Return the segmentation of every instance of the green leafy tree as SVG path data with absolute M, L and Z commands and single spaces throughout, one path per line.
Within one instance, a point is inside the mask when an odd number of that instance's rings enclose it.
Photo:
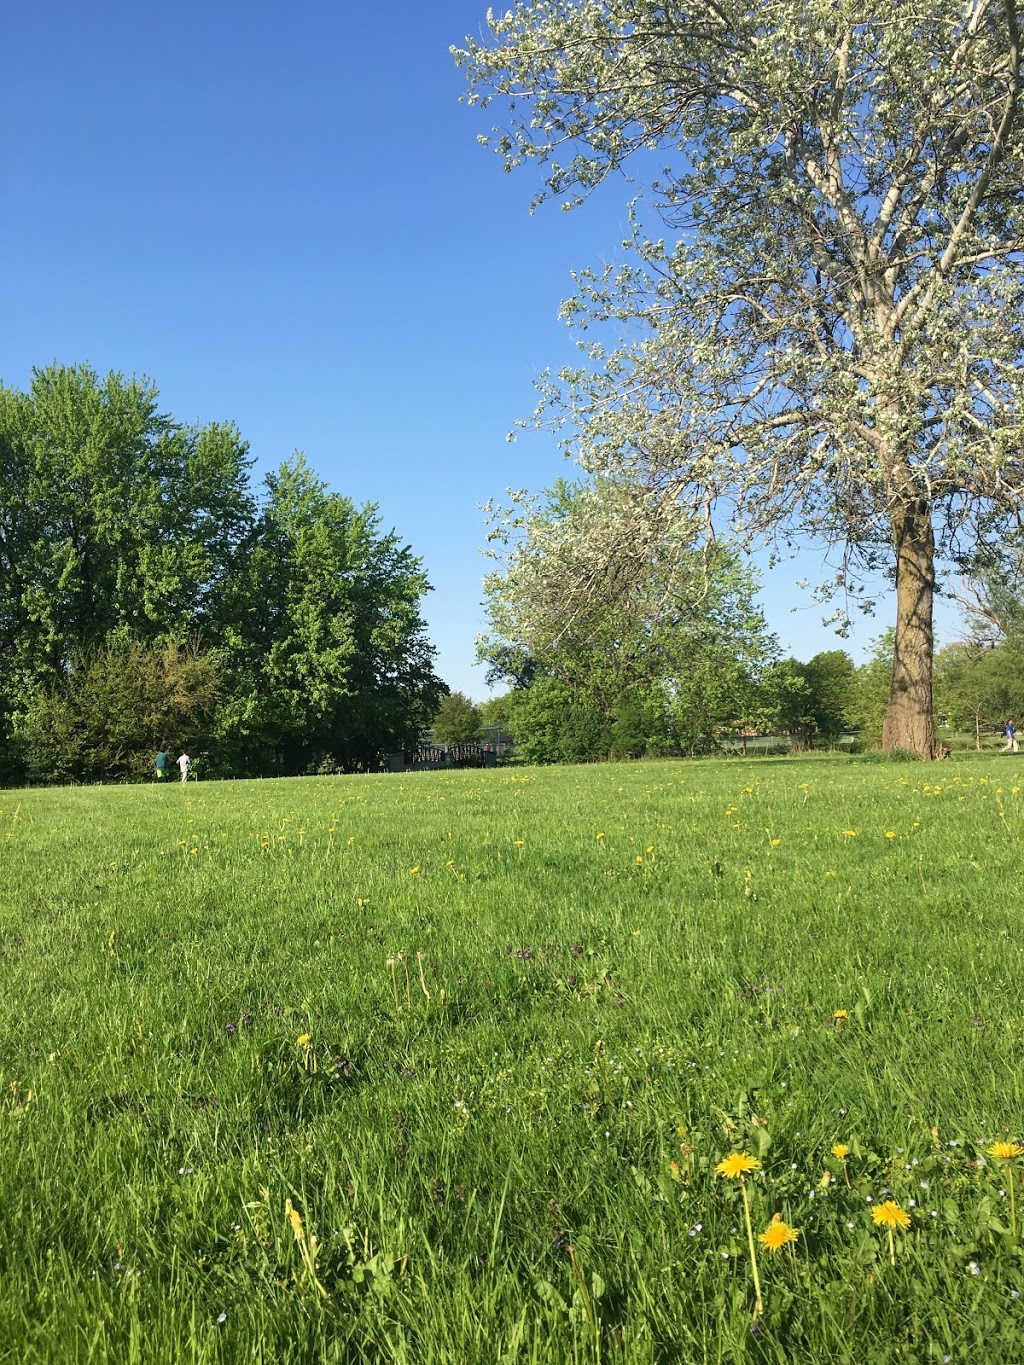
M 233 427 L 215 424 L 200 428 L 182 426 L 158 410 L 158 394 L 151 382 L 111 373 L 102 379 L 86 365 L 35 370 L 29 395 L 0 389 L 0 441 L 15 470 L 0 515 L 11 550 L 0 564 L 19 614 L 16 632 L 16 666 L 27 680 L 62 673 L 75 651 L 94 646 L 119 629 L 145 640 L 183 636 L 206 625 L 240 542 L 250 529 L 254 508 L 248 491 L 247 448 Z
M 500 566 L 485 579 L 485 603 L 491 630 L 477 642 L 483 661 L 529 660 L 530 667 L 568 684 L 576 696 L 584 693 L 609 717 L 619 703 L 654 684 L 669 689 L 676 714 L 722 712 L 726 694 L 749 681 L 777 649 L 754 602 L 755 578 L 724 543 L 705 544 L 692 524 L 681 521 L 675 508 L 622 480 L 601 478 L 560 482 L 541 496 L 519 494 L 511 510 L 492 509 L 491 553 Z
M 454 55 L 467 72 L 471 104 L 499 100 L 507 117 L 495 144 L 507 170 L 533 159 L 545 168 L 547 193 L 575 201 L 631 162 L 664 167 L 650 196 L 671 235 L 648 237 L 638 221 L 624 267 L 582 276 L 565 315 L 583 330 L 587 361 L 548 389 L 546 415 L 565 424 L 585 466 L 663 493 L 685 510 L 725 516 L 737 535 L 786 542 L 795 531 L 845 546 L 842 583 L 863 567 L 886 565 L 895 577 L 897 606 L 883 742 L 929 758 L 936 751 L 932 710 L 933 612 L 937 553 L 959 559 L 1016 513 L 1023 487 L 1024 333 L 1024 131 L 1018 10 L 1009 0 L 942 0 L 898 13 L 861 0 L 828 6 L 785 0 L 745 7 L 632 0 L 551 0 L 489 13 L 490 40 L 470 41 Z
M 848 724 L 848 717 L 855 693 L 855 667 L 849 654 L 842 650 L 821 651 L 803 666 L 803 675 L 808 692 L 807 717 L 813 734 L 831 742 L 837 740 Z
M 654 684 L 635 688 L 618 699 L 611 712 L 608 736 L 609 754 L 612 758 L 631 759 L 679 754 L 688 747 L 688 736 L 680 736 L 669 690 L 662 685 Z
M 453 691 L 443 698 L 431 725 L 435 741 L 446 744 L 470 743 L 480 738 L 482 719 L 481 708 L 461 691 Z
M 888 703 L 895 633 L 891 629 L 884 632 L 875 642 L 870 656 L 867 661 L 856 667 L 848 715 L 851 724 L 862 732 L 863 739 L 868 745 L 882 744 L 884 722 Z
M 479 706 L 481 723 L 484 727 L 507 727 L 513 706 L 518 694 L 516 690 L 511 690 L 487 699 Z
M 34 371 L 28 394 L 0 386 L 0 728 L 9 735 L 39 687 L 60 689 L 74 667 L 120 631 L 149 644 L 184 639 L 202 630 L 213 643 L 222 590 L 253 517 L 246 445 L 231 425 L 183 426 L 159 411 L 157 390 L 149 381 L 110 374 L 101 379 L 89 366 L 54 366 Z
M 750 689 L 750 699 L 747 710 L 743 717 L 745 727 L 752 727 L 762 732 L 794 734 L 799 738 L 806 737 L 810 728 L 809 710 L 811 698 L 804 665 L 791 658 L 774 661 L 764 672 L 757 687 Z
M 584 692 L 578 694 L 567 682 L 548 676 L 540 676 L 529 687 L 518 692 L 509 722 L 515 743 L 517 755 L 527 762 L 536 764 L 579 763 L 607 757 L 609 749 L 609 729 L 607 718 L 593 699 Z
M 988 648 L 973 642 L 955 642 L 941 649 L 936 656 L 936 700 L 951 729 L 969 728 L 973 732 L 976 749 L 982 749 L 984 734 L 1001 730 L 1008 717 L 1024 716 L 1024 658 L 1015 644 L 1007 643 Z
M 430 589 L 418 558 L 392 534 L 382 534 L 374 506 L 357 510 L 350 499 L 331 492 L 298 455 L 266 478 L 266 500 L 235 575 L 224 588 L 222 644 L 231 691 L 220 716 L 220 740 L 225 760 L 240 771 L 297 773 L 326 764 L 347 769 L 374 768 L 384 752 L 411 747 L 432 718 L 446 689 L 433 672 L 433 655 L 420 612 L 421 597 Z

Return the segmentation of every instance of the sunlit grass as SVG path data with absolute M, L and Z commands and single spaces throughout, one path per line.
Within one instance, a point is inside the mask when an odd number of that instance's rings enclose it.
M 1021 1161 L 1003 1153 L 1022 1137 L 1020 826 L 1024 766 L 1011 757 L 935 765 L 808 761 L 698 763 L 0 793 L 0 947 L 3 957 L 0 1197 L 4 1220 L 0 1359 L 451 1361 L 1008 1360 L 1020 1355 L 1022 1267 L 1010 1191 Z M 742 1187 L 713 1173 L 734 1152 L 762 1163 Z M 909 1229 L 874 1226 L 871 1210 L 891 1200 L 910 1217 Z M 744 1193 L 761 1252 L 757 1323 Z

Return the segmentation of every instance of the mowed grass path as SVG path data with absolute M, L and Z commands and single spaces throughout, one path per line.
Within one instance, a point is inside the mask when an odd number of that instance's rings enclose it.
M 681 763 L 0 793 L 0 1202 L 0 1361 L 690 1362 L 707 1360 L 1002 1361 L 1024 1358 L 1024 1267 L 1016 1241 L 1020 1173 L 985 1154 L 987 1144 L 1024 1135 L 1022 845 L 1024 764 L 1015 757 L 933 765 L 810 760 Z M 748 1184 L 755 1234 L 777 1213 L 801 1232 L 792 1247 L 760 1254 L 765 1310 L 751 1331 L 754 1297 L 739 1187 L 713 1169 L 734 1150 L 763 1162 Z M 889 1197 L 912 1216 L 890 1250 L 869 1209 Z

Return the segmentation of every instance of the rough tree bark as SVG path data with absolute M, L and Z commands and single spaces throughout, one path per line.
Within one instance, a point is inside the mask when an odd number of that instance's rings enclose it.
M 883 750 L 900 748 L 928 760 L 937 756 L 932 702 L 933 604 L 935 584 L 935 542 L 930 503 L 922 498 L 898 507 L 891 520 L 896 563 L 897 614 L 891 690 L 883 728 Z

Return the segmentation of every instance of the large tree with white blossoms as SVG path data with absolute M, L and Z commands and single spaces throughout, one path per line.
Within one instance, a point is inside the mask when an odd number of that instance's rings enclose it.
M 926 757 L 935 754 L 931 693 L 936 560 L 964 560 L 1018 516 L 1021 503 L 1024 199 L 1019 12 L 1010 0 L 922 0 L 882 7 L 855 0 L 770 0 L 754 7 L 704 0 L 537 0 L 488 19 L 491 36 L 457 51 L 475 104 L 498 100 L 506 119 L 494 142 L 508 169 L 534 158 L 544 167 L 546 193 L 574 201 L 629 163 L 664 165 L 649 191 L 671 239 L 652 242 L 639 225 L 623 268 L 581 276 L 568 318 L 587 330 L 587 360 L 547 394 L 586 468 L 625 476 L 674 499 L 686 517 L 701 508 L 742 536 L 775 542 L 806 534 L 842 548 L 841 582 L 852 582 L 857 569 L 885 564 L 895 575 L 897 610 L 893 673 L 883 741 Z M 616 339 L 607 351 L 590 339 L 611 327 Z

